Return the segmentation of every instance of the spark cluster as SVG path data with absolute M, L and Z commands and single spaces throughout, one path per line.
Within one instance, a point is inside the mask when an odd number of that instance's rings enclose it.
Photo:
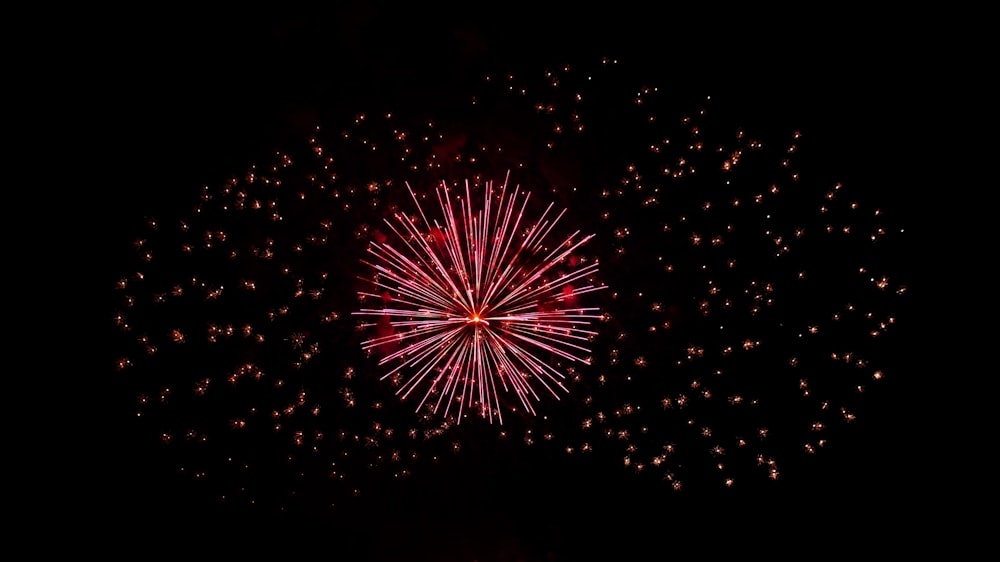
M 305 502 L 336 504 L 434 463 L 462 461 L 471 429 L 456 427 L 469 411 L 491 419 L 506 410 L 502 426 L 479 424 L 473 439 L 507 443 L 503 450 L 543 449 L 567 459 L 590 455 L 677 491 L 704 484 L 726 487 L 775 479 L 820 451 L 859 417 L 861 398 L 894 374 L 885 348 L 898 321 L 896 307 L 907 290 L 892 267 L 893 242 L 900 233 L 883 212 L 821 169 L 799 163 L 810 138 L 796 131 L 759 134 L 712 115 L 713 99 L 701 98 L 691 113 L 608 58 L 590 67 L 564 67 L 524 77 L 512 73 L 487 76 L 459 117 L 359 113 L 342 123 L 325 126 L 261 163 L 201 191 L 187 216 L 150 219 L 133 243 L 135 258 L 113 282 L 118 304 L 110 315 L 121 336 L 121 352 L 111 361 L 122 385 L 134 390 L 136 423 L 179 460 L 180 470 L 225 502 L 264 503 L 283 509 Z M 529 196 L 490 181 L 509 175 L 533 190 Z M 547 202 L 539 213 L 528 213 L 527 200 Z M 535 410 L 537 395 L 560 397 Z M 556 222 L 575 233 L 553 238 Z M 261 489 L 259 475 L 283 484 Z M 424 214 L 429 202 L 440 210 L 440 218 Z

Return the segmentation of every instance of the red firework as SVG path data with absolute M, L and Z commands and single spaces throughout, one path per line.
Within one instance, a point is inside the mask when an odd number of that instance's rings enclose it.
M 517 187 L 509 193 L 506 179 L 498 190 L 489 182 L 485 183 L 482 208 L 474 208 L 469 183 L 465 181 L 465 197 L 453 197 L 444 181 L 436 191 L 442 220 L 429 220 L 412 188 L 407 184 L 420 216 L 416 218 L 399 213 L 385 223 L 395 235 L 393 242 L 373 241 L 369 246 L 374 276 L 365 280 L 377 289 L 359 295 L 382 300 L 383 308 L 364 308 L 354 314 L 378 317 L 379 335 L 362 343 L 364 349 L 381 352 L 380 365 L 395 364 L 382 378 L 397 378 L 402 382 L 397 393 L 404 399 L 422 388 L 418 411 L 426 404 L 436 413 L 442 409 L 445 416 L 456 403 L 460 421 L 464 407 L 477 407 L 481 416 L 502 421 L 500 394 L 514 393 L 527 412 L 535 413 L 533 402 L 539 401 L 538 384 L 558 400 L 558 391 L 566 391 L 564 374 L 552 363 L 561 360 L 590 364 L 586 342 L 597 333 L 589 329 L 592 321 L 600 317 L 598 309 L 577 307 L 578 296 L 604 287 L 586 283 L 598 270 L 598 262 L 587 263 L 573 254 L 593 237 L 576 231 L 557 244 L 550 244 L 550 235 L 565 211 L 552 218 L 552 204 L 534 221 L 525 218 L 530 194 Z

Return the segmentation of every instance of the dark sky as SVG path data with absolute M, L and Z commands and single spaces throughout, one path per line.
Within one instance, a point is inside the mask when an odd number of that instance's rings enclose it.
M 922 133 L 914 105 L 903 101 L 935 78 L 920 66 L 928 45 L 919 29 L 901 30 L 893 15 L 774 13 L 715 14 L 673 9 L 579 13 L 548 9 L 436 12 L 354 4 L 317 13 L 243 13 L 226 17 L 177 12 L 135 19 L 94 39 L 100 46 L 91 62 L 100 99 L 88 124 L 97 136 L 114 139 L 106 152 L 106 230 L 113 263 L 130 263 L 131 243 L 148 215 L 174 217 L 188 210 L 201 185 L 210 185 L 308 133 L 315 123 L 339 122 L 363 108 L 448 118 L 459 92 L 473 91 L 483 72 L 510 69 L 531 73 L 556 65 L 613 56 L 638 80 L 663 85 L 679 103 L 721 97 L 720 112 L 765 135 L 803 128 L 813 140 L 810 164 L 836 167 L 831 176 L 860 186 L 861 198 L 893 212 L 893 224 L 909 227 L 916 222 L 914 143 Z M 869 542 L 891 551 L 920 549 L 920 533 L 935 531 L 925 504 L 938 493 L 921 455 L 927 444 L 923 382 L 910 351 L 918 335 L 912 299 L 895 306 L 905 324 L 888 339 L 885 351 L 896 375 L 864 402 L 862 418 L 837 436 L 819 458 L 794 462 L 776 483 L 764 479 L 737 490 L 714 488 L 672 492 L 664 482 L 639 477 L 601 460 L 582 466 L 570 459 L 509 447 L 494 451 L 481 441 L 437 467 L 420 466 L 411 478 L 342 502 L 348 508 L 277 513 L 270 507 L 223 504 L 211 499 L 221 487 L 196 485 L 176 474 L 177 462 L 141 424 L 132 427 L 135 382 L 112 372 L 103 398 L 111 398 L 106 482 L 91 501 L 106 514 L 91 537 L 104 546 L 135 544 L 127 551 L 145 557 L 168 545 L 197 553 L 206 542 L 239 549 L 275 543 L 295 551 L 316 546 L 346 560 L 580 560 L 600 551 L 615 557 L 643 553 L 661 556 L 694 548 L 707 555 L 719 548 L 751 555 L 793 551 L 808 556 L 834 548 L 852 551 Z M 913 275 L 914 242 L 899 243 L 889 265 L 902 276 Z M 266 490 L 268 473 L 250 478 Z M 113 266 L 106 279 L 112 285 L 121 273 Z M 468 428 L 462 439 L 478 439 Z M 905 279 L 914 290 L 920 280 Z

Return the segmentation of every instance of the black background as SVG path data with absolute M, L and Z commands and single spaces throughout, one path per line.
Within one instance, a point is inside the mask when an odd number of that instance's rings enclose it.
M 436 107 L 442 90 L 464 88 L 487 67 L 530 68 L 607 55 L 633 65 L 654 83 L 671 83 L 684 92 L 725 97 L 734 111 L 779 128 L 794 122 L 819 139 L 847 182 L 861 182 L 907 226 L 914 242 L 902 260 L 916 300 L 925 282 L 916 269 L 929 188 L 917 162 L 928 153 L 929 85 L 950 81 L 955 69 L 929 65 L 938 44 L 927 16 L 812 10 L 769 13 L 679 9 L 569 9 L 495 6 L 448 10 L 353 3 L 321 12 L 210 14 L 175 12 L 121 18 L 118 25 L 97 24 L 89 41 L 95 47 L 76 67 L 93 97 L 82 130 L 111 141 L 91 163 L 100 183 L 102 247 L 125 255 L 133 231 L 152 210 L 161 215 L 191 198 L 176 195 L 222 177 L 330 115 L 349 114 L 359 106 Z M 311 518 L 240 512 L 198 503 L 126 433 L 109 426 L 90 440 L 97 474 L 80 506 L 87 513 L 88 544 L 145 555 L 170 547 L 205 555 L 206 544 L 239 551 L 270 545 L 341 559 L 480 560 L 552 560 L 658 558 L 690 550 L 708 556 L 725 549 L 751 556 L 786 551 L 808 558 L 825 551 L 911 553 L 936 545 L 949 535 L 946 512 L 935 506 L 953 485 L 942 473 L 941 427 L 931 406 L 929 362 L 918 315 L 908 314 L 913 323 L 902 329 L 900 353 L 913 353 L 876 408 L 810 470 L 761 489 L 678 494 L 646 489 L 625 479 L 599 481 L 600 471 L 570 477 L 572 465 L 541 468 L 539 494 L 503 494 L 516 483 L 498 481 L 492 505 L 471 505 L 453 491 L 443 501 L 438 494 L 448 475 L 430 475 L 425 490 L 406 486 L 375 495 L 383 502 L 353 513 Z M 101 397 L 117 397 L 111 376 Z

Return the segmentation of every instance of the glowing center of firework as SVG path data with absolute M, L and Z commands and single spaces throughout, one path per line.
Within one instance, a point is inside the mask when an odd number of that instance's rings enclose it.
M 473 313 L 472 315 L 466 318 L 466 322 L 470 324 L 476 325 L 481 324 L 488 326 L 489 322 L 487 319 L 483 318 L 477 313 Z
M 456 403 L 460 422 L 464 407 L 472 407 L 491 420 L 495 414 L 502 423 L 501 396 L 512 392 L 527 412 L 534 413 L 533 402 L 539 400 L 539 385 L 558 399 L 558 391 L 566 391 L 561 361 L 590 363 L 585 343 L 596 334 L 588 325 L 599 317 L 597 309 L 577 306 L 579 296 L 604 287 L 588 284 L 599 267 L 575 254 L 593 235 L 581 236 L 578 230 L 556 245 L 548 237 L 565 211 L 552 218 L 552 204 L 533 222 L 525 217 L 529 195 L 516 188 L 509 193 L 506 180 L 499 190 L 485 184 L 482 208 L 474 208 L 470 186 L 466 181 L 464 198 L 453 199 L 446 182 L 436 192 L 442 218 L 429 220 L 412 188 L 407 184 L 419 213 L 419 221 L 401 213 L 386 223 L 396 237 L 395 242 L 373 242 L 369 247 L 375 278 L 367 280 L 378 291 L 358 293 L 361 297 L 381 300 L 383 308 L 364 308 L 354 314 L 377 317 L 380 321 L 366 325 L 381 332 L 363 343 L 363 349 L 381 354 L 379 365 L 397 364 L 383 376 L 399 384 L 398 394 L 405 400 L 418 388 L 425 389 L 417 410 L 427 405 L 436 413 L 443 407 L 445 416 Z

